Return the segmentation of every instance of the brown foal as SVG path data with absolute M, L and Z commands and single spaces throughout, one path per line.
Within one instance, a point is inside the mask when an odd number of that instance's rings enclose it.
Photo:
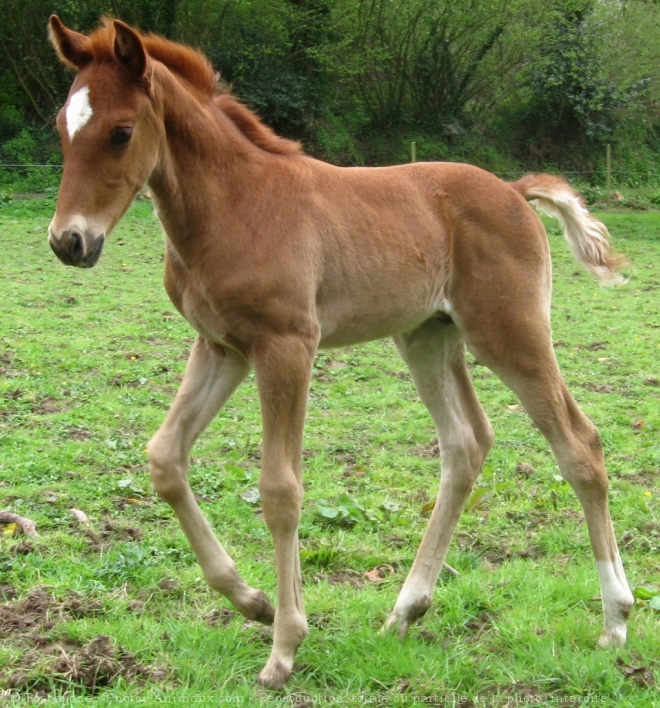
M 64 169 L 56 211 L 49 230 L 50 247 L 65 264 L 89 268 L 99 260 L 105 239 L 145 183 L 149 185 L 166 234 L 165 286 L 173 304 L 198 333 L 179 392 L 162 426 L 148 445 L 150 468 L 156 492 L 172 506 L 209 583 L 248 618 L 274 624 L 273 652 L 258 678 L 263 685 L 280 689 L 291 675 L 295 653 L 307 633 L 298 554 L 303 429 L 313 361 L 318 349 L 392 336 L 437 427 L 442 467 L 440 493 L 416 558 L 385 627 L 404 636 L 412 623 L 427 611 L 459 515 L 493 441 L 493 430 L 475 395 L 465 364 L 466 346 L 515 392 L 550 444 L 560 468 L 582 503 L 600 578 L 605 623 L 599 646 L 625 644 L 627 619 L 633 600 L 622 566 L 608 510 L 608 484 L 598 432 L 567 391 L 554 356 L 550 328 L 551 263 L 545 228 L 527 201 L 532 200 L 564 222 L 567 240 L 577 259 L 604 284 L 622 280 L 615 270 L 624 261 L 611 251 L 605 226 L 592 217 L 565 181 L 548 175 L 530 175 L 511 185 L 476 167 L 452 163 L 415 164 L 384 168 L 338 168 L 304 155 L 299 145 L 276 136 L 232 96 L 218 93 L 216 74 L 202 54 L 110 19 L 89 36 L 73 32 L 55 16 L 50 18 L 50 36 L 61 59 L 77 71 L 68 99 L 56 119 L 64 150 Z M 256 372 L 263 424 L 263 464 L 259 483 L 265 519 L 274 539 L 278 586 L 276 611 L 263 592 L 246 584 L 204 517 L 186 480 L 190 447 L 252 368 Z

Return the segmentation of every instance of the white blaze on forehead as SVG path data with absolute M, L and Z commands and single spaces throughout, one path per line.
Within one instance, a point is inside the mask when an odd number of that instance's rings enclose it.
M 74 93 L 69 99 L 65 114 L 67 131 L 71 141 L 77 132 L 84 127 L 93 115 L 92 108 L 89 99 L 89 88 L 85 86 Z

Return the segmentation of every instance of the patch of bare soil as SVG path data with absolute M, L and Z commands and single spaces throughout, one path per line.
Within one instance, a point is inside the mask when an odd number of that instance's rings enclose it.
M 118 679 L 151 681 L 165 679 L 166 671 L 143 664 L 136 659 L 135 655 L 118 645 L 112 637 L 101 634 L 84 643 L 73 640 L 60 632 L 59 625 L 74 619 L 102 614 L 101 603 L 71 592 L 62 600 L 57 600 L 46 588 L 35 588 L 23 599 L 10 601 L 0 606 L 0 641 L 5 646 L 14 646 L 20 650 L 20 657 L 13 667 L 0 672 L 0 686 L 32 696 L 45 697 L 59 688 L 71 691 L 80 687 L 93 694 L 112 684 Z M 12 593 L 4 593 L 5 597 L 12 598 Z
M 459 549 L 464 550 L 470 550 L 482 557 L 489 567 L 493 569 L 514 558 L 522 558 L 535 560 L 545 555 L 542 549 L 537 544 L 531 544 L 527 547 L 522 549 L 515 549 L 504 543 L 500 545 L 489 544 L 466 533 L 461 533 L 456 536 L 456 542 Z
M 426 460 L 439 459 L 440 452 L 439 451 L 439 443 L 437 438 L 433 438 L 428 444 L 418 445 L 413 449 L 412 454 L 416 457 Z
M 624 660 L 619 656 L 616 660 L 616 664 L 626 678 L 642 688 L 655 688 L 655 684 L 652 667 L 648 666 L 626 664 Z
M 137 594 L 139 601 L 147 602 L 155 596 L 160 597 L 182 597 L 182 589 L 180 584 L 176 579 L 164 577 L 160 580 L 156 587 L 146 588 L 139 590 Z
M 640 553 L 645 553 L 654 554 L 657 558 L 657 550 L 660 545 L 660 523 L 653 522 L 649 522 L 642 526 L 629 530 L 623 536 L 621 541 L 623 548 L 631 548 Z
M 649 487 L 657 482 L 658 476 L 658 470 L 644 469 L 635 472 L 622 475 L 622 478 L 634 484 L 638 484 L 647 487 Z
M 89 440 L 93 437 L 93 433 L 85 428 L 78 426 L 68 426 L 65 431 L 65 435 L 67 439 L 78 441 L 85 441 Z
M 8 600 L 14 598 L 16 594 L 16 592 L 13 586 L 9 584 L 0 584 L 0 600 Z
M 589 351 L 603 351 L 607 349 L 608 342 L 600 341 L 595 341 L 587 345 L 578 345 L 578 348 Z
M 330 573 L 324 572 L 320 572 L 314 575 L 313 582 L 318 583 L 322 581 L 326 581 L 333 585 L 342 585 L 346 584 L 355 587 L 361 587 L 366 584 L 363 574 L 353 570 L 345 569 Z
M 107 519 L 102 522 L 101 528 L 97 531 L 86 529 L 84 534 L 91 548 L 95 550 L 103 550 L 118 542 L 137 541 L 141 540 L 144 534 L 142 530 L 136 527 L 121 525 Z
M 224 607 L 214 610 L 205 617 L 206 624 L 211 627 L 225 627 L 229 625 L 234 618 L 238 616 L 238 613 Z
M 586 382 L 588 383 L 583 384 L 583 387 L 592 392 L 603 393 L 610 393 L 616 390 L 614 386 L 610 384 L 595 384 L 591 382 Z
M 0 375 L 8 375 L 11 371 L 11 366 L 13 362 L 14 352 L 4 352 L 0 357 Z
M 33 412 L 39 415 L 46 415 L 56 413 L 62 411 L 66 406 L 55 398 L 50 396 L 47 396 L 42 398 L 33 405 Z
M 497 618 L 497 614 L 483 610 L 478 616 L 473 617 L 464 624 L 465 628 L 472 634 L 480 636 L 494 625 Z

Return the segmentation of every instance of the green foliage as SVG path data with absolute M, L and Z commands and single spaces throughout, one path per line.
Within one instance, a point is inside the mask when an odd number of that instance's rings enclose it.
M 138 545 L 132 544 L 119 544 L 111 553 L 100 568 L 98 572 L 98 578 L 101 583 L 106 583 L 110 586 L 118 586 L 129 581 L 135 582 L 137 573 L 141 571 L 149 561 L 144 552 Z
M 317 512 L 321 517 L 329 522 L 335 523 L 344 526 L 351 526 L 368 519 L 367 512 L 364 506 L 348 495 L 344 494 L 334 503 L 329 503 L 324 499 L 318 499 L 316 502 L 316 508 Z
M 464 17 L 447 16 L 446 9 L 442 4 L 434 3 L 432 7 L 446 10 L 432 18 L 414 65 L 411 78 L 411 90 L 415 117 L 420 124 L 439 126 L 446 122 L 464 119 L 467 103 L 478 95 L 480 87 L 476 80 L 483 61 L 499 40 L 505 29 L 504 18 L 496 12 L 484 15 L 475 13 L 474 4 L 467 3 L 469 10 Z M 466 5 L 456 5 L 464 10 Z M 457 6 L 447 5 L 453 9 Z
M 554 0 L 552 17 L 544 25 L 543 38 L 535 53 L 536 60 L 527 71 L 526 85 L 529 95 L 520 118 L 522 129 L 519 133 L 527 146 L 531 143 L 543 146 L 543 159 L 554 159 L 559 151 L 579 146 L 581 155 L 602 147 L 612 136 L 617 120 L 617 110 L 623 103 L 623 97 L 612 82 L 605 78 L 600 63 L 599 36 L 594 16 L 596 3 L 592 0 Z
M 41 129 L 33 125 L 27 125 L 11 138 L 0 144 L 0 187 L 16 192 L 45 192 L 55 190 L 61 175 L 59 165 L 61 158 L 59 143 L 52 131 Z M 9 165 L 3 169 L 2 165 Z
M 15 93 L 10 90 L 6 90 L 5 87 L 10 87 L 12 78 L 9 72 L 5 71 L 0 74 L 0 84 L 3 88 L 0 91 L 0 140 L 4 141 L 12 138 L 19 133 L 24 123 L 24 116 L 21 107 L 21 101 L 20 92 Z
M 306 148 L 310 153 L 339 165 L 353 165 L 364 164 L 366 158 L 356 137 L 357 130 L 351 128 L 348 117 L 343 118 L 326 111 L 317 121 L 315 130 L 306 143 Z
M 219 22 L 218 37 L 208 37 L 206 51 L 225 81 L 230 83 L 239 96 L 265 117 L 276 130 L 291 137 L 305 137 L 315 117 L 321 112 L 327 77 L 316 53 L 330 37 L 333 30 L 329 23 L 330 3 L 325 0 L 306 0 L 302 2 L 281 1 L 272 3 L 254 2 L 226 4 Z
M 434 0 L 93 0 L 84 3 L 63 0 L 55 8 L 67 25 L 85 33 L 97 25 L 101 14 L 109 12 L 137 26 L 201 48 L 240 98 L 256 109 L 273 128 L 285 136 L 302 139 L 311 153 L 341 164 L 379 164 L 409 160 L 409 144 L 414 139 L 421 145 L 419 159 L 451 159 L 475 163 L 503 173 L 538 168 L 594 172 L 593 184 L 602 182 L 605 141 L 613 144 L 619 171 L 627 173 L 618 186 L 635 188 L 656 179 L 658 173 L 660 86 L 660 14 L 652 3 L 582 0 L 476 0 L 441 2 Z M 54 117 L 69 89 L 72 74 L 59 64 L 46 37 L 47 16 L 55 9 L 48 0 L 3 0 L 0 10 L 0 162 L 49 163 L 60 160 L 52 129 Z M 0 174 L 0 184 L 25 192 L 53 185 L 51 173 L 6 170 Z
M 0 159 L 7 162 L 21 164 L 26 164 L 38 157 L 37 142 L 34 136 L 31 132 L 24 128 L 14 137 L 4 143 L 0 149 Z
M 467 103 L 477 97 L 484 86 L 483 62 L 504 31 L 506 3 L 471 0 L 466 3 L 438 3 L 432 0 L 349 0 L 340 2 L 335 7 L 335 21 L 341 30 L 342 41 L 329 49 L 325 57 L 338 79 L 360 105 L 372 126 L 380 130 L 390 130 L 400 124 L 412 123 L 441 129 L 445 122 L 463 119 Z

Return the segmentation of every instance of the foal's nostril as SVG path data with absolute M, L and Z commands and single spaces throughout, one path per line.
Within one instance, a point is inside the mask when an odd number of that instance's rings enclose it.
M 84 257 L 84 248 L 82 236 L 76 231 L 71 230 L 69 237 L 70 241 L 69 250 L 69 255 L 72 261 L 75 263 L 79 262 Z
M 88 229 L 73 226 L 61 232 L 59 236 L 54 230 L 49 230 L 49 243 L 54 253 L 65 265 L 83 268 L 91 268 L 97 263 L 102 253 L 105 237 L 104 233 L 95 234 Z

